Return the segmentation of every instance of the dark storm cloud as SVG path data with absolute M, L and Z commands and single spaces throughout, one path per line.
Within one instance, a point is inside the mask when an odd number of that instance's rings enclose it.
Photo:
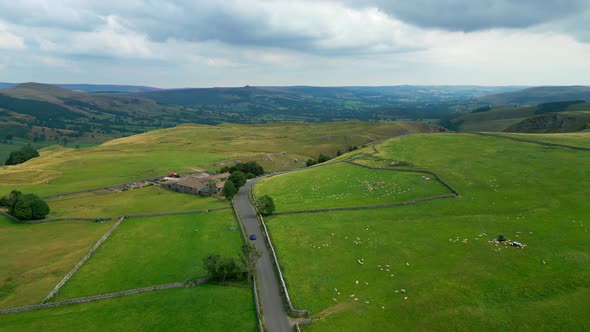
M 499 28 L 524 28 L 554 21 L 563 21 L 554 28 L 587 40 L 588 23 L 583 20 L 583 16 L 571 16 L 588 10 L 590 0 L 564 0 L 554 1 L 532 0 L 423 0 L 403 1 L 381 0 L 286 1 L 222 0 L 213 1 L 195 0 L 158 1 L 152 0 L 100 0 L 66 0 L 60 1 L 38 0 L 26 0 L 16 1 L 0 0 L 0 19 L 20 26 L 37 27 L 85 32 L 99 30 L 109 23 L 109 17 L 116 17 L 118 29 L 144 35 L 151 41 L 158 43 L 173 40 L 192 42 L 203 42 L 214 41 L 236 46 L 273 47 L 317 54 L 351 54 L 397 52 L 420 49 L 420 41 L 414 42 L 422 32 L 400 22 L 423 28 L 434 28 L 456 31 L 475 31 Z M 379 8 L 382 17 L 378 17 L 372 8 Z M 393 19 L 387 22 L 387 15 Z
M 60 1 L 36 0 L 24 0 L 16 2 L 0 0 L 0 20 L 22 27 L 53 29 L 63 30 L 65 34 L 69 32 L 89 32 L 103 30 L 115 21 L 118 30 L 144 35 L 151 41 L 158 43 L 173 40 L 191 42 L 221 42 L 229 45 L 282 48 L 309 53 L 326 54 L 376 52 L 398 52 L 416 48 L 399 30 L 405 27 L 387 25 L 387 15 L 365 8 L 352 10 L 345 4 L 335 1 L 273 1 L 233 0 L 206 1 L 202 0 L 180 0 L 168 2 L 145 0 L 113 1 L 66 0 Z
M 352 0 L 348 2 L 358 6 L 375 6 L 391 15 L 411 24 L 429 28 L 439 28 L 448 30 L 473 31 L 497 28 L 524 28 L 564 18 L 590 8 L 590 1 L 586 0 L 457 0 L 424 0 L 402 1 L 373 0 L 361 1 Z M 587 24 L 587 22 L 579 22 L 579 24 Z

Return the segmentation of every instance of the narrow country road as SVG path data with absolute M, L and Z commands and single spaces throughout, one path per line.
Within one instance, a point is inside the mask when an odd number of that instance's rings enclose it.
M 267 330 L 270 332 L 292 331 L 281 293 L 279 283 L 275 273 L 270 252 L 267 248 L 254 208 L 251 203 L 248 196 L 248 192 L 251 186 L 256 183 L 258 179 L 251 179 L 239 191 L 234 199 L 234 203 L 239 212 L 243 222 L 247 235 L 255 234 L 257 239 L 251 242 L 255 243 L 257 249 L 263 253 L 258 262 L 256 268 L 260 295 L 260 299 L 263 310 L 263 316 Z

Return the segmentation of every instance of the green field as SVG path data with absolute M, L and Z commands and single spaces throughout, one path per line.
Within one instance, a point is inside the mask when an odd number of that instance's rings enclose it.
M 109 222 L 103 223 L 95 223 L 75 221 L 69 221 L 31 225 L 14 223 L 0 215 L 0 250 L 2 254 L 0 258 L 0 308 L 5 308 L 40 303 L 53 288 L 63 277 L 88 251 L 93 244 L 113 225 Z
M 242 239 L 239 231 L 230 231 L 229 227 L 238 227 L 231 209 L 209 213 L 162 217 L 132 218 L 125 220 L 110 238 L 104 242 L 89 261 L 74 275 L 53 300 L 60 300 L 113 292 L 168 283 L 184 281 L 206 276 L 202 263 L 202 257 L 212 253 L 218 253 L 224 255 L 237 255 L 241 249 Z
M 257 323 L 252 292 L 250 287 L 201 285 L 193 288 L 171 289 L 82 304 L 70 305 L 22 313 L 0 316 L 0 331 L 164 331 L 257 331 Z
M 411 161 L 416 167 L 437 172 L 461 192 L 462 198 L 426 202 L 415 205 L 382 209 L 278 216 L 266 218 L 295 307 L 310 310 L 316 319 L 306 330 L 315 331 L 354 330 L 362 331 L 417 330 L 439 331 L 508 330 L 549 330 L 582 331 L 590 325 L 590 318 L 587 314 L 590 304 L 590 255 L 587 244 L 590 240 L 590 205 L 586 203 L 590 188 L 583 183 L 590 175 L 590 153 L 523 143 L 497 138 L 462 134 L 404 136 L 379 145 L 380 157 L 397 160 Z M 523 249 L 490 243 L 499 234 L 526 244 Z
M 552 143 L 568 145 L 580 147 L 590 148 L 590 132 L 579 132 L 575 133 L 546 134 L 527 134 L 505 133 L 501 133 L 501 135 L 505 136 L 518 138 L 535 141 Z
M 171 172 L 184 172 L 199 169 L 218 169 L 216 165 L 224 161 L 229 162 L 246 158 L 264 159 L 270 153 L 285 153 L 295 156 L 317 157 L 321 153 L 335 155 L 337 150 L 345 150 L 348 145 L 359 145 L 376 140 L 380 140 L 404 134 L 435 131 L 439 128 L 425 124 L 406 122 L 369 122 L 351 121 L 330 123 L 282 123 L 258 125 L 184 125 L 174 128 L 158 130 L 134 136 L 113 140 L 96 147 L 81 149 L 71 149 L 58 146 L 49 147 L 41 151 L 41 156 L 20 165 L 0 168 L 0 192 L 8 192 L 13 189 L 45 195 L 89 189 L 151 177 L 165 175 Z M 286 168 L 281 162 L 276 168 Z M 299 165 L 301 160 L 293 164 Z
M 67 196 L 50 199 L 49 203 L 51 211 L 49 218 L 64 217 L 113 217 L 132 214 L 143 213 L 152 213 L 197 210 L 224 207 L 228 207 L 229 203 L 225 200 L 215 198 L 190 195 L 169 191 L 159 187 L 152 186 L 116 193 L 111 192 L 107 192 L 99 194 L 85 193 L 80 196 Z
M 405 201 L 449 193 L 447 189 L 434 179 L 424 180 L 421 173 L 413 173 L 382 170 L 372 170 L 346 163 L 335 163 L 329 165 L 310 168 L 265 179 L 256 184 L 255 189 L 257 196 L 270 195 L 275 201 L 277 212 L 311 209 L 374 205 Z

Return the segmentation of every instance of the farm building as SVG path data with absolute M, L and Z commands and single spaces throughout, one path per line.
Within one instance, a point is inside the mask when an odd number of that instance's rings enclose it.
M 162 186 L 173 191 L 189 194 L 208 196 L 215 195 L 221 192 L 226 181 L 219 181 L 228 177 L 229 177 L 230 173 L 223 173 L 215 175 L 211 175 L 207 173 L 197 173 L 199 174 L 180 175 L 176 175 L 176 177 L 172 177 L 168 176 L 163 178 Z
M 216 182 L 215 185 L 216 192 L 218 193 L 222 191 L 224 187 L 225 183 L 225 181 L 219 181 L 221 182 Z
M 187 178 L 182 178 L 177 181 L 168 181 L 162 185 L 173 191 L 197 195 L 210 195 L 209 182 L 209 178 L 189 177 L 185 177 Z

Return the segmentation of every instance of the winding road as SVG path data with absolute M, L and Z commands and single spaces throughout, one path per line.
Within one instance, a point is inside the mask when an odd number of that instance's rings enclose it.
M 234 204 L 239 212 L 247 234 L 255 234 L 257 239 L 253 242 L 262 255 L 258 261 L 256 269 L 260 294 L 260 299 L 263 310 L 263 316 L 266 327 L 269 332 L 282 331 L 292 331 L 292 329 L 285 307 L 281 293 L 279 282 L 275 274 L 270 252 L 265 244 L 263 234 L 257 218 L 255 210 L 249 199 L 248 194 L 250 187 L 256 183 L 259 179 L 251 179 L 239 191 L 234 199 Z

